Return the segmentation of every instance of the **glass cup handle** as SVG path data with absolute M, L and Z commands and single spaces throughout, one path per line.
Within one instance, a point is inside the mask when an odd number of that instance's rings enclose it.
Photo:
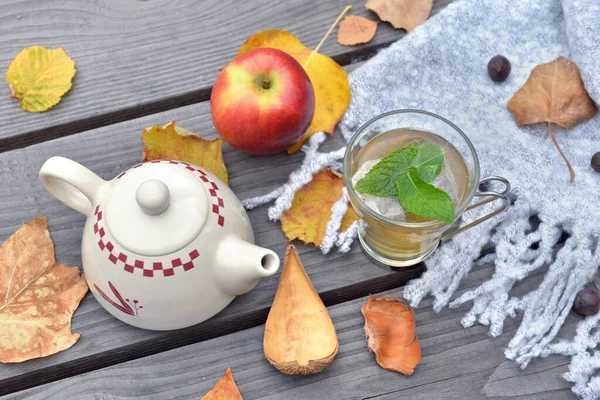
M 447 240 L 462 232 L 479 224 L 505 211 L 510 206 L 510 200 L 508 196 L 511 190 L 510 183 L 505 178 L 498 176 L 491 176 L 480 181 L 480 184 L 491 182 L 500 182 L 506 187 L 501 193 L 493 190 L 489 190 L 482 192 L 476 192 L 474 196 L 479 197 L 486 197 L 486 199 L 471 205 L 467 207 L 465 211 L 467 211 L 481 206 L 499 199 L 502 200 L 503 204 L 492 212 L 453 231 L 447 232 L 442 236 L 442 240 Z

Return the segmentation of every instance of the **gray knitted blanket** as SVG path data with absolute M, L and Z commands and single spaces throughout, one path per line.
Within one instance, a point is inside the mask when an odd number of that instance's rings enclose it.
M 570 185 L 568 171 L 550 139 L 547 125 L 518 128 L 506 107 L 508 100 L 524 84 L 534 66 L 565 56 L 578 64 L 586 88 L 597 105 L 600 101 L 600 0 L 458 0 L 351 74 L 352 103 L 340 125 L 346 140 L 366 121 L 386 111 L 409 108 L 432 111 L 453 121 L 469 136 L 478 152 L 483 176 L 500 175 L 511 181 L 517 199 L 504 215 L 459 235 L 436 251 L 426 262 L 427 272 L 406 287 L 404 295 L 414 307 L 428 294 L 433 295 L 435 310 L 471 302 L 472 307 L 462 321 L 465 328 L 477 322 L 489 326 L 491 336 L 502 333 L 504 319 L 522 313 L 521 325 L 506 349 L 506 356 L 525 367 L 532 358 L 552 354 L 571 355 L 572 361 L 566 379 L 574 383 L 573 392 L 585 399 L 600 399 L 600 377 L 594 375 L 600 364 L 600 352 L 593 350 L 600 341 L 599 316 L 589 317 L 581 322 L 573 341 L 552 341 L 570 311 L 576 293 L 594 277 L 600 264 L 600 175 L 590 168 L 590 159 L 600 148 L 600 116 L 567 131 L 556 127 L 557 139 L 575 169 L 575 183 Z M 496 271 L 484 284 L 453 299 L 463 277 L 480 264 L 494 261 Z M 499 84 L 490 80 L 486 68 L 488 60 L 496 54 L 505 55 L 512 63 L 512 72 L 506 82 Z M 523 296 L 516 297 L 511 294 L 512 287 L 529 274 L 547 267 L 541 286 Z M 563 231 L 571 235 L 557 252 L 556 246 Z M 492 245 L 494 253 L 480 258 L 482 248 Z M 490 212 L 491 206 L 473 213 L 466 220 Z M 532 226 L 532 216 L 538 216 L 539 227 Z
M 585 400 L 600 399 L 600 376 L 594 376 L 600 367 L 600 351 L 595 350 L 600 340 L 600 314 L 580 322 L 573 340 L 554 340 L 571 309 L 575 294 L 594 278 L 600 264 L 600 175 L 590 168 L 590 159 L 600 148 L 600 116 L 567 131 L 556 126 L 558 141 L 575 169 L 575 183 L 570 183 L 567 169 L 552 142 L 545 124 L 519 128 L 506 108 L 508 100 L 526 81 L 535 66 L 565 56 L 578 64 L 586 88 L 597 105 L 600 101 L 600 0 L 457 0 L 404 38 L 378 54 L 350 75 L 352 98 L 350 106 L 339 126 L 346 140 L 366 121 L 386 111 L 408 108 L 426 110 L 442 115 L 456 124 L 471 138 L 480 158 L 482 177 L 499 174 L 511 181 L 516 199 L 507 212 L 459 235 L 439 248 L 426 262 L 427 270 L 422 277 L 411 282 L 403 294 L 415 307 L 426 295 L 433 295 L 435 311 L 471 302 L 472 307 L 462 321 L 465 328 L 476 323 L 488 325 L 492 337 L 501 334 L 505 318 L 522 314 L 522 323 L 505 351 L 506 355 L 525 368 L 531 359 L 557 353 L 573 357 L 564 379 L 573 383 L 573 392 Z M 274 222 L 291 207 L 296 191 L 311 181 L 314 174 L 326 167 L 340 170 L 344 148 L 328 153 L 319 153 L 319 146 L 327 138 L 323 132 L 317 132 L 303 145 L 304 161 L 284 185 L 266 194 L 242 201 L 247 209 L 273 202 L 267 212 Z M 326 254 L 335 247 L 342 252 L 348 251 L 357 234 L 357 222 L 345 231 L 339 232 L 341 220 L 348 208 L 348 195 L 344 189 L 341 198 L 334 204 L 321 249 Z M 484 284 L 455 298 L 460 282 L 474 267 L 494 262 L 495 272 Z M 494 83 L 487 74 L 487 61 L 497 54 L 505 55 L 512 63 L 512 73 L 503 84 Z M 540 271 L 544 276 L 542 283 L 524 296 L 512 294 L 513 287 L 530 274 Z M 490 212 L 495 205 L 490 204 L 465 215 L 467 222 Z M 565 232 L 569 235 L 564 244 L 557 246 Z M 494 251 L 481 257 L 483 248 Z

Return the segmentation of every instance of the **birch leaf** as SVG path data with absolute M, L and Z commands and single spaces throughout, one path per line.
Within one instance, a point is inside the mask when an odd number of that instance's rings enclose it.
M 372 40 L 376 33 L 378 22 L 359 16 L 347 16 L 339 24 L 337 40 L 339 44 L 350 46 L 363 43 L 367 43 Z
M 568 129 L 594 117 L 597 112 L 597 108 L 588 94 L 583 84 L 577 65 L 564 57 L 559 57 L 554 61 L 536 66 L 532 71 L 530 76 L 526 82 L 513 96 L 506 105 L 519 126 L 540 123 L 548 123 L 549 133 L 553 142 L 567 165 L 573 183 L 575 174 L 568 159 L 559 146 L 552 128 L 552 123 Z
M 69 91 L 72 85 L 72 79 L 75 74 L 75 62 L 69 58 L 62 47 L 50 50 L 40 46 L 32 46 L 21 51 L 11 63 L 6 74 L 5 79 L 11 89 L 13 98 L 19 100 L 19 106 L 24 110 L 30 112 L 43 112 L 56 105 L 65 93 Z

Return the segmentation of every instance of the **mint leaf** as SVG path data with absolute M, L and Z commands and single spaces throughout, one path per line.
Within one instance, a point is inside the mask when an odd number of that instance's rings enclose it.
M 395 183 L 396 188 L 399 201 L 405 211 L 424 217 L 430 218 L 450 224 L 454 223 L 455 214 L 455 210 L 453 202 L 449 195 L 445 192 L 424 181 L 416 167 L 412 167 L 403 175 L 399 176 Z
M 355 189 L 362 193 L 367 193 L 382 197 L 395 195 L 397 191 L 395 185 L 397 179 L 411 168 L 416 168 L 422 180 L 426 182 L 432 181 L 440 172 L 444 161 L 444 154 L 440 147 L 432 143 L 426 142 L 420 142 L 401 148 L 391 153 L 379 162 L 356 184 Z
M 418 156 L 414 159 L 411 167 L 415 167 L 418 171 L 421 178 L 426 182 L 431 182 L 440 172 L 444 163 L 444 153 L 440 147 L 432 143 L 426 142 L 419 142 L 413 145 L 419 152 Z

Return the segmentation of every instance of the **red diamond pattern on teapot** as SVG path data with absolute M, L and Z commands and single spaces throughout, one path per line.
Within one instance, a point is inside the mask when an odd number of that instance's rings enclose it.
M 99 238 L 98 245 L 101 250 L 108 252 L 108 258 L 114 265 L 122 264 L 125 271 L 134 274 L 136 270 L 140 270 L 142 275 L 146 277 L 164 276 L 165 277 L 173 276 L 176 269 L 180 267 L 184 271 L 192 270 L 195 266 L 193 261 L 200 256 L 199 250 L 195 249 L 188 253 L 188 257 L 182 258 L 179 257 L 168 261 L 159 261 L 155 262 L 140 260 L 135 258 L 120 251 L 115 251 L 115 247 L 111 241 L 105 238 L 107 233 L 101 225 L 103 218 L 103 212 L 98 204 L 95 210 L 96 221 L 94 225 L 94 234 Z
M 159 276 L 168 277 L 174 275 L 177 268 L 187 272 L 195 267 L 194 261 L 200 254 L 198 250 L 194 249 L 185 258 L 177 258 L 166 261 L 146 261 L 137 259 L 120 251 L 115 251 L 115 246 L 106 236 L 106 232 L 103 226 L 103 212 L 98 205 L 94 213 L 96 220 L 94 226 L 94 233 L 98 239 L 97 243 L 102 252 L 107 252 L 107 257 L 114 265 L 122 265 L 124 270 L 132 274 L 139 273 L 145 277 L 155 277 Z M 225 219 L 221 212 L 224 207 L 224 202 L 223 198 L 219 196 L 219 188 L 217 184 L 209 178 L 207 174 L 203 171 L 186 162 L 163 160 L 154 160 L 149 162 L 136 165 L 118 175 L 116 179 L 120 179 L 130 171 L 138 168 L 146 164 L 165 163 L 179 166 L 197 174 L 198 178 L 208 186 L 208 192 L 212 201 L 210 211 L 217 216 L 217 224 L 223 227 L 225 223 Z

